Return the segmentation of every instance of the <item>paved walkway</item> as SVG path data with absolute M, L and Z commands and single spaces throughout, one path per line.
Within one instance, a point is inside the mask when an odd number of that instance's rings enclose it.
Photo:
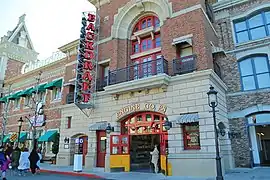
M 187 177 L 171 176 L 167 177 L 162 174 L 145 173 L 133 172 L 129 172 L 127 173 L 123 172 L 111 173 L 107 173 L 99 171 L 95 171 L 87 169 L 82 169 L 84 170 L 80 173 L 74 173 L 73 171 L 73 167 L 71 166 L 60 166 L 45 164 L 41 164 L 41 169 L 45 170 L 47 172 L 52 172 L 56 173 L 82 176 L 94 178 L 98 178 L 98 177 L 107 179 L 124 180 L 179 180 L 215 180 L 215 178 L 213 177 L 206 178 Z M 246 168 L 237 168 L 227 173 L 224 177 L 225 180 L 270 180 L 270 168 L 262 167 L 258 168 L 254 168 L 252 169 Z

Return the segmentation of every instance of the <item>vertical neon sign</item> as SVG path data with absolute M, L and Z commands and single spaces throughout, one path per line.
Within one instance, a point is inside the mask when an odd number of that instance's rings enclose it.
M 77 60 L 76 82 L 75 99 L 75 103 L 80 104 L 91 104 L 95 90 L 96 82 L 95 84 L 96 76 L 96 65 L 97 61 L 96 52 L 96 39 L 95 41 L 96 35 L 96 27 L 95 27 L 97 16 L 96 18 L 96 13 L 90 12 L 84 12 L 83 15 L 82 20 L 82 24 L 80 38 L 78 55 Z

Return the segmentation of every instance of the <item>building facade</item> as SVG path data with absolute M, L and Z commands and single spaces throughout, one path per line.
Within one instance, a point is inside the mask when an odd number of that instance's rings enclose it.
M 140 1 L 131 0 L 105 1 L 89 1 L 97 7 L 98 15 L 100 19 L 98 49 L 98 77 L 94 108 L 80 110 L 73 100 L 61 108 L 61 122 L 60 151 L 57 157 L 57 165 L 73 165 L 77 142 L 82 142 L 83 165 L 88 168 L 102 167 L 106 171 L 144 171 L 149 168 L 150 154 L 156 144 L 160 153 L 159 168 L 170 175 L 191 176 L 216 176 L 215 138 L 213 120 L 208 103 L 207 94 L 210 84 L 217 88 L 219 101 L 217 118 L 218 122 L 223 122 L 228 127 L 226 95 L 227 87 L 221 79 L 220 66 L 217 61 L 224 56 L 223 50 L 219 46 L 219 37 L 214 27 L 212 14 L 208 3 L 203 1 L 196 1 L 182 2 L 171 0 L 146 0 Z M 227 135 L 220 137 L 220 145 L 224 171 L 233 167 L 234 163 L 231 151 L 231 141 Z M 64 91 L 68 97 L 74 87 L 73 83 L 77 76 L 67 73 L 64 80 L 65 85 Z M 80 41 L 75 41 L 60 48 L 65 53 L 75 51 Z M 167 118 L 172 124 L 171 130 L 166 130 L 163 125 Z M 75 68 L 76 60 L 66 65 L 70 72 Z M 104 131 L 109 123 L 114 130 L 110 133 Z
M 12 32 L 8 32 L 8 36 L 3 36 L 1 43 L 2 62 L 1 77 L 4 81 L 4 86 L 1 93 L 0 103 L 1 118 L 1 133 L 5 136 L 0 140 L 4 143 L 13 143 L 17 140 L 11 137 L 15 134 L 18 136 L 19 129 L 18 126 L 18 121 L 21 117 L 24 122 L 22 123 L 20 136 L 19 138 L 21 147 L 25 147 L 32 148 L 33 144 L 33 133 L 36 132 L 35 139 L 37 139 L 40 148 L 42 148 L 43 158 L 48 157 L 53 157 L 52 148 L 52 142 L 59 131 L 61 120 L 61 105 L 66 103 L 64 97 L 62 99 L 64 78 L 66 73 L 66 69 L 65 65 L 73 58 L 70 54 L 67 56 L 63 53 L 60 52 L 54 53 L 52 57 L 41 61 L 37 59 L 37 53 L 34 51 L 33 46 L 24 21 L 25 15 L 21 16 L 18 24 Z M 37 113 L 37 109 L 44 109 L 42 114 Z M 33 126 L 37 127 L 35 132 Z
M 226 59 L 221 57 L 218 61 L 223 70 L 223 79 L 228 88 L 227 97 L 228 116 L 231 130 L 237 136 L 232 136 L 232 148 L 236 165 L 239 167 L 251 167 L 259 165 L 269 165 L 270 159 L 270 155 L 269 126 L 270 122 L 269 103 L 269 95 L 270 79 L 269 75 L 270 41 L 270 6 L 269 1 L 259 0 L 248 1 L 244 0 L 236 1 L 225 1 L 216 2 L 213 6 L 216 20 L 215 27 L 219 36 L 219 46 L 223 48 L 227 55 Z

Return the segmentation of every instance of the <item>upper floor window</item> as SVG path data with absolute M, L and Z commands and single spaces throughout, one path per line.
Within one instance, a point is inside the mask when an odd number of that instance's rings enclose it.
M 61 88 L 59 87 L 54 87 L 52 90 L 52 100 L 57 100 L 61 99 Z
M 20 107 L 20 98 L 18 98 L 14 100 L 14 107 L 15 109 L 19 109 Z
M 140 31 L 138 30 L 142 30 L 149 27 L 154 26 L 156 28 L 158 28 L 160 26 L 160 22 L 158 18 L 154 16 L 147 16 L 149 17 L 145 17 L 140 20 L 139 21 L 135 26 L 134 31 L 135 32 Z
M 269 63 L 268 58 L 265 56 L 255 56 L 257 57 L 253 57 L 247 58 L 239 62 L 239 66 L 241 77 L 242 85 L 242 89 L 245 90 L 253 90 L 257 89 L 266 88 L 270 87 L 270 80 Z
M 247 42 L 246 41 L 259 39 L 268 36 L 270 36 L 270 11 L 264 11 L 252 16 L 239 21 L 235 21 L 234 24 L 236 40 L 237 43 Z

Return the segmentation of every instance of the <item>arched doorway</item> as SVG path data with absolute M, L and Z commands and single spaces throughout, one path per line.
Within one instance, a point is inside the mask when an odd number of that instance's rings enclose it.
M 153 151 L 155 145 L 157 145 L 160 153 L 159 164 L 159 170 L 165 170 L 164 165 L 163 158 L 166 154 L 166 150 L 168 147 L 168 137 L 167 132 L 163 126 L 166 116 L 162 114 L 155 112 L 142 112 L 135 114 L 131 115 L 121 121 L 121 135 L 111 135 L 111 155 L 129 155 L 129 168 L 125 167 L 125 171 L 127 169 L 132 171 L 149 172 L 153 170 L 153 166 L 151 163 L 151 157 L 150 152 Z
M 75 149 L 79 147 L 82 148 L 83 156 L 83 165 L 84 167 L 85 163 L 86 156 L 88 152 L 88 136 L 84 134 L 77 134 L 71 137 L 70 154 L 71 152 L 70 156 L 71 156 L 70 160 L 71 160 L 70 164 L 72 165 L 74 162 L 74 155 L 76 152 L 77 150 Z M 79 145 L 76 145 L 77 144 Z

